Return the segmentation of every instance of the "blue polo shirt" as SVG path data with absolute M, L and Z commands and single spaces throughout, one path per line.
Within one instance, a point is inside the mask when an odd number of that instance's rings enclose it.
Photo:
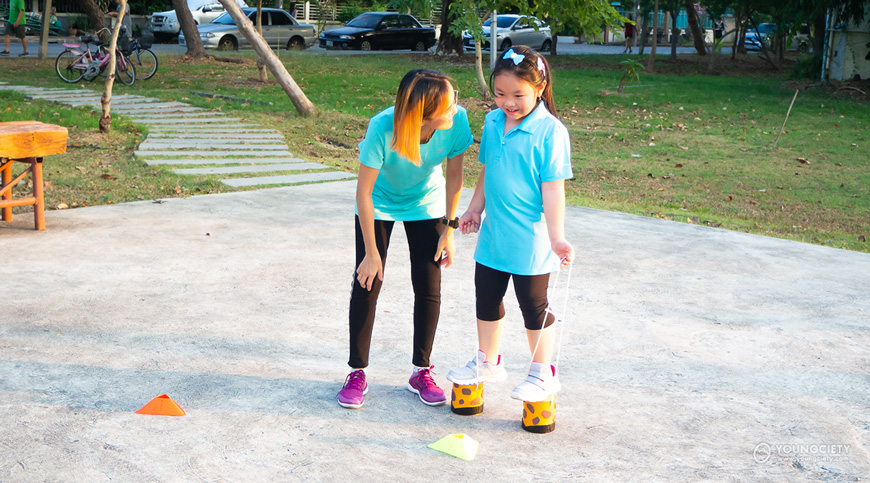
M 485 197 L 485 212 L 475 253 L 475 260 L 482 265 L 501 271 L 519 275 L 538 275 L 552 272 L 559 267 L 559 258 L 552 252 L 543 212 L 542 183 L 572 178 L 569 135 L 565 126 L 540 103 L 521 123 L 505 134 L 505 113 L 499 108 L 486 115 L 478 160 L 485 165 L 484 191 Z
M 366 136 L 359 145 L 360 152 L 359 159 L 362 164 L 379 171 L 372 194 L 376 220 L 413 221 L 445 217 L 446 192 L 445 181 L 441 167 L 443 161 L 463 153 L 474 142 L 465 109 L 457 105 L 457 111 L 453 118 L 453 126 L 447 130 L 436 130 L 428 143 L 420 145 L 421 163 L 417 166 L 407 159 L 398 155 L 391 147 L 393 131 L 394 107 L 389 108 L 376 115 L 370 120 Z

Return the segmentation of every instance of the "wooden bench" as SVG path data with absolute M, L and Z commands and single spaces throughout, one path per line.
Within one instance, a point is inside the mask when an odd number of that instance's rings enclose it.
M 20 121 L 16 122 L 0 122 L 0 213 L 3 221 L 12 221 L 12 207 L 34 205 L 35 230 L 45 230 L 44 212 L 43 179 L 42 169 L 44 156 L 65 153 L 68 135 L 68 128 L 34 121 Z M 17 184 L 27 177 L 30 173 L 33 189 L 32 196 L 21 198 L 13 198 L 12 191 Z M 12 167 L 15 162 L 30 165 L 21 173 L 13 178 Z

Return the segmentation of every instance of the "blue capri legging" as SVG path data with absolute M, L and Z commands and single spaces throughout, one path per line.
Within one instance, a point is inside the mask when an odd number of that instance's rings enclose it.
M 549 278 L 549 273 L 540 275 L 526 276 L 507 273 L 477 263 L 475 271 L 475 282 L 477 318 L 483 321 L 499 321 L 505 316 L 503 300 L 507 290 L 508 282 L 513 278 L 515 292 L 523 316 L 526 330 L 540 330 L 551 325 L 555 322 L 555 317 L 549 309 L 547 294 L 547 289 Z

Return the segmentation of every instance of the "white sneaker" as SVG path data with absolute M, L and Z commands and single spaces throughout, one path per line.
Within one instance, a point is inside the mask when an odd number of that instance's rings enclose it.
M 479 350 L 476 357 L 466 364 L 466 366 L 451 370 L 447 375 L 447 379 L 456 384 L 463 385 L 470 385 L 485 382 L 499 382 L 505 380 L 507 376 L 501 356 L 498 356 L 498 362 L 495 364 L 486 361 L 486 354 Z
M 558 392 L 562 388 L 558 379 L 555 373 L 555 367 L 551 365 L 546 365 L 532 362 L 530 368 L 529 373 L 526 379 L 513 389 L 511 396 L 514 399 L 529 402 L 542 402 Z

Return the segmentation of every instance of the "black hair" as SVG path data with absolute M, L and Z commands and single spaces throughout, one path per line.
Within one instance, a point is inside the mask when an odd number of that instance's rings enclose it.
M 526 82 L 537 89 L 544 86 L 540 99 L 552 115 L 558 117 L 552 91 L 552 83 L 549 64 L 543 56 L 532 48 L 524 45 L 514 45 L 498 59 L 489 77 L 490 90 L 494 95 L 493 82 L 495 76 L 505 73 L 511 74 Z M 518 57 L 522 57 L 520 61 L 516 62 Z

